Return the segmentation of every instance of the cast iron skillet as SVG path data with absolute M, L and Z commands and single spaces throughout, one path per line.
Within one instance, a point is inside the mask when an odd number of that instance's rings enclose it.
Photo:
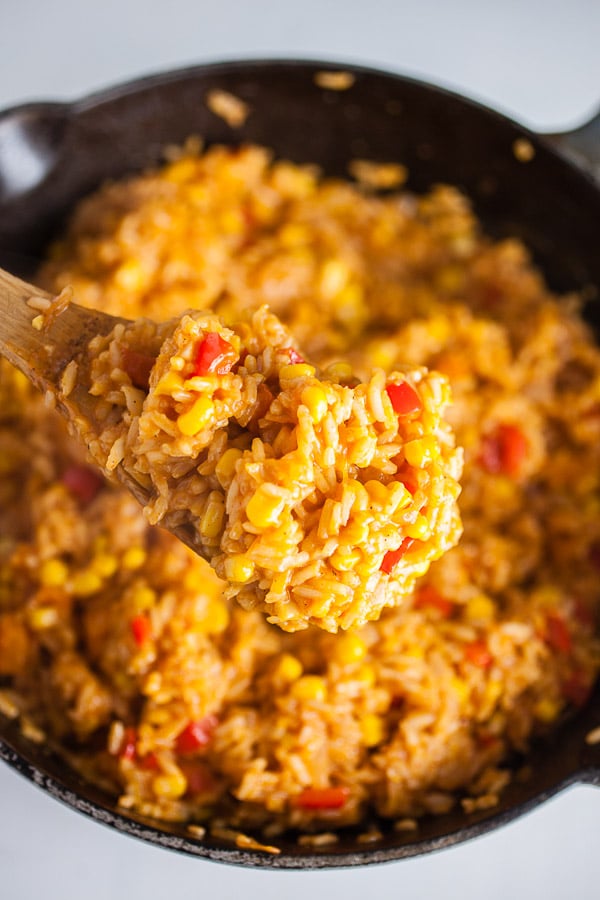
M 165 144 L 182 142 L 191 134 L 201 135 L 209 142 L 255 142 L 272 147 L 276 155 L 299 162 L 318 162 L 327 174 L 346 175 L 348 162 L 355 157 L 402 161 L 410 169 L 409 188 L 422 192 L 438 181 L 456 184 L 471 197 L 486 229 L 495 236 L 518 235 L 530 247 L 554 289 L 583 290 L 590 299 L 585 314 L 600 334 L 600 312 L 596 296 L 600 281 L 600 191 L 591 174 L 553 148 L 552 144 L 600 162 L 600 117 L 571 135 L 541 138 L 496 113 L 444 90 L 391 74 L 340 64 L 294 61 L 240 61 L 194 68 L 143 79 L 71 104 L 34 103 L 0 113 L 0 264 L 30 276 L 47 242 L 76 200 L 105 180 L 158 162 Z M 457 843 L 499 827 L 572 784 L 582 782 L 600 785 L 600 746 L 587 746 L 584 736 L 600 722 L 599 689 L 583 711 L 566 722 L 527 756 L 530 778 L 514 780 L 496 809 L 467 816 L 459 812 L 424 821 L 416 833 L 398 833 L 378 822 L 384 836 L 375 843 L 363 844 L 357 838 L 366 828 L 344 830 L 339 843 L 321 850 L 298 847 L 293 838 L 277 841 L 283 852 L 278 857 L 236 848 L 224 841 L 192 839 L 182 827 L 153 821 L 119 810 L 113 798 L 85 782 L 53 753 L 22 738 L 15 724 L 0 716 L 0 756 L 21 773 L 70 806 L 114 828 L 161 846 L 228 863 L 275 868 L 314 868 L 361 865 L 415 856 Z M 252 110 L 244 126 L 234 130 L 206 108 L 206 93 L 217 86 L 249 102 Z M 341 69 L 352 72 L 356 83 L 344 92 L 321 89 L 314 81 L 315 72 Z M 519 161 L 514 142 L 526 140 L 535 153 L 529 161 Z

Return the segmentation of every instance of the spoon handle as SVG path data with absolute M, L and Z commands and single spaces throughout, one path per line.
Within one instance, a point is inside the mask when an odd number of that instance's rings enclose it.
M 119 319 L 95 310 L 88 310 L 71 302 L 56 315 L 48 314 L 53 299 L 52 295 L 0 269 L 0 354 L 26 375 L 29 380 L 40 389 L 55 391 L 58 387 L 60 375 L 67 362 L 77 356 L 84 350 L 93 335 L 110 332 Z M 48 316 L 44 322 L 44 312 Z

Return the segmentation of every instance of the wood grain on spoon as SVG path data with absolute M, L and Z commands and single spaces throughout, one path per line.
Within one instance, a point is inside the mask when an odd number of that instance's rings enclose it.
M 86 386 L 77 385 L 67 398 L 61 389 L 61 377 L 68 363 L 86 353 L 90 340 L 95 336 L 109 334 L 118 323 L 129 323 L 127 319 L 110 315 L 98 310 L 85 308 L 69 301 L 58 315 L 52 312 L 57 297 L 15 276 L 0 268 L 0 354 L 24 374 L 33 385 L 47 395 L 51 395 L 55 406 L 67 421 L 73 433 L 87 444 L 87 438 L 97 434 L 98 428 L 94 413 L 96 400 L 90 396 Z M 146 506 L 151 496 L 147 488 L 141 485 L 122 466 L 118 466 L 114 474 L 142 505 Z M 191 526 L 180 525 L 169 530 L 196 552 L 202 554 Z M 46 314 L 42 308 L 45 300 L 48 304 Z

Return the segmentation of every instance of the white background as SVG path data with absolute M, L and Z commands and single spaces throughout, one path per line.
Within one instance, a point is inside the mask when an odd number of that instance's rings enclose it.
M 492 3 L 487 0 L 283 0 L 163 0 L 152 5 L 150 0 L 0 0 L 0 108 L 30 99 L 71 99 L 118 81 L 170 67 L 241 56 L 291 56 L 333 58 L 378 65 L 448 85 L 502 109 L 529 126 L 550 130 L 569 127 L 587 118 L 600 102 L 600 2 L 596 0 L 504 0 Z M 0 763 L 0 900 L 150 900 L 199 898 L 265 900 L 336 894 L 346 900 L 370 896 L 460 900 L 600 898 L 600 793 L 589 787 L 577 787 L 502 831 L 432 856 L 368 869 L 314 873 L 268 872 L 236 869 L 179 856 L 121 836 L 57 804 Z

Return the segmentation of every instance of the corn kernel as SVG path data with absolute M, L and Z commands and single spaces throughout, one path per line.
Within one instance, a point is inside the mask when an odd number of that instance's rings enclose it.
M 181 183 L 190 179 L 196 174 L 198 164 L 196 159 L 191 157 L 184 157 L 170 165 L 165 170 L 163 176 L 166 180 L 177 183 Z
M 140 262 L 135 259 L 131 259 L 119 265 L 114 274 L 114 279 L 118 286 L 126 291 L 138 291 L 143 288 L 147 280 L 146 274 Z
M 298 658 L 288 653 L 283 653 L 279 659 L 275 668 L 275 677 L 290 683 L 299 679 L 302 674 L 303 670 L 302 664 Z
M 215 473 L 222 487 L 229 488 L 235 474 L 237 461 L 243 456 L 243 451 L 232 447 L 225 451 L 215 467 Z
M 337 637 L 333 647 L 333 656 L 335 661 L 342 665 L 346 665 L 358 662 L 364 658 L 367 652 L 367 647 L 364 641 L 357 635 L 352 632 L 348 632 Z
M 354 479 L 349 479 L 344 488 L 344 496 L 352 494 L 352 506 L 354 511 L 362 510 L 366 510 L 369 504 L 369 495 L 362 483 Z
M 365 522 L 353 520 L 343 529 L 343 538 L 345 542 L 351 545 L 360 545 L 365 543 L 369 536 L 369 525 Z
M 183 381 L 180 375 L 174 371 L 169 371 L 159 381 L 154 390 L 155 395 L 160 396 L 165 395 L 170 396 L 183 389 Z
M 327 692 L 325 680 L 322 677 L 313 675 L 304 675 L 295 682 L 291 690 L 292 696 L 296 699 L 300 700 L 321 702 L 325 700 Z
M 241 233 L 245 230 L 245 221 L 240 211 L 234 208 L 230 208 L 223 211 L 219 219 L 219 228 L 224 234 L 231 235 L 237 235 Z
M 414 523 L 407 524 L 405 527 L 405 531 L 407 536 L 415 540 L 426 541 L 431 535 L 429 524 L 425 516 L 419 513 Z
M 118 567 L 118 561 L 115 556 L 108 554 L 98 554 L 93 560 L 90 567 L 93 572 L 104 578 L 110 578 L 116 571 Z
M 169 774 L 159 775 L 153 779 L 152 786 L 154 792 L 157 797 L 164 797 L 170 799 L 177 799 L 181 797 L 187 789 L 187 781 L 182 772 L 172 772 Z
M 223 633 L 228 627 L 230 620 L 230 614 L 227 605 L 221 600 L 213 600 L 209 605 L 205 625 L 206 634 L 215 635 Z
M 271 584 L 271 589 L 268 595 L 279 596 L 284 594 L 287 588 L 290 577 L 290 572 L 285 572 L 283 573 L 279 573 L 273 577 Z
M 218 536 L 221 532 L 225 516 L 225 507 L 222 496 L 217 492 L 212 492 L 210 496 L 200 522 L 200 531 L 203 537 L 214 538 Z
M 268 528 L 277 525 L 284 506 L 284 500 L 281 496 L 275 495 L 270 492 L 267 484 L 263 484 L 257 490 L 247 503 L 246 510 L 246 515 L 249 521 L 258 528 Z
M 229 582 L 240 583 L 246 583 L 251 579 L 255 571 L 255 564 L 246 554 L 235 554 L 225 560 L 225 571 L 226 577 Z
M 382 742 L 384 735 L 384 725 L 381 717 L 374 714 L 366 714 L 362 719 L 360 724 L 363 740 L 366 747 L 373 747 Z
M 36 608 L 29 610 L 27 618 L 30 626 L 37 631 L 41 631 L 54 626 L 58 621 L 58 611 L 53 607 L 45 606 L 41 606 Z
M 301 401 L 308 409 L 314 423 L 318 423 L 326 414 L 328 410 L 328 402 L 327 395 L 324 389 L 318 385 L 310 385 L 303 389 L 301 395 Z
M 387 487 L 380 482 L 375 480 L 370 480 L 365 483 L 365 487 L 372 503 L 385 507 L 389 501 L 390 497 Z
M 177 420 L 177 424 L 181 432 L 187 436 L 194 436 L 209 424 L 213 416 L 214 406 L 212 400 L 205 396 L 199 396 L 192 406 L 187 412 L 180 415 Z
M 319 281 L 319 289 L 322 296 L 327 299 L 331 299 L 335 296 L 344 288 L 347 283 L 349 275 L 348 267 L 341 261 L 337 259 L 331 259 L 322 264 Z
M 146 560 L 147 556 L 145 549 L 139 546 L 135 546 L 128 549 L 123 555 L 121 561 L 121 565 L 124 569 L 133 570 L 140 568 Z
M 357 548 L 351 548 L 342 544 L 334 553 L 330 560 L 332 567 L 339 571 L 345 572 L 352 571 L 361 560 L 362 556 L 361 551 Z
M 543 722 L 548 723 L 554 722 L 560 713 L 562 707 L 560 701 L 549 698 L 542 698 L 535 704 L 534 711 L 536 718 Z
M 288 223 L 279 230 L 279 239 L 283 247 L 295 247 L 309 242 L 309 233 L 305 226 L 295 223 Z
M 374 668 L 369 664 L 364 664 L 359 669 L 355 676 L 365 687 L 370 688 L 374 686 L 376 681 L 376 674 Z
M 490 620 L 494 617 L 495 610 L 495 606 L 492 600 L 483 593 L 469 599 L 465 607 L 465 616 L 468 621 L 473 622 L 486 622 Z
M 146 586 L 139 586 L 133 591 L 132 598 L 133 604 L 137 613 L 139 613 L 149 609 L 155 604 L 157 597 L 156 591 Z
M 470 690 L 468 684 L 463 680 L 455 676 L 453 676 L 450 681 L 451 686 L 458 699 L 461 706 L 464 706 L 468 700 L 470 695 Z
M 102 580 L 96 573 L 89 571 L 83 571 L 78 573 L 73 577 L 71 585 L 72 591 L 75 596 L 88 596 L 98 591 L 102 586 Z
M 62 560 L 54 558 L 44 561 L 40 568 L 39 578 L 41 583 L 46 587 L 60 587 L 65 584 L 68 576 L 68 568 Z
M 352 379 L 354 374 L 352 368 L 348 363 L 338 362 L 327 367 L 325 374 L 327 379 L 333 382 L 339 382 L 343 383 Z
M 314 367 L 306 363 L 295 363 L 282 366 L 279 372 L 279 382 L 290 381 L 301 378 L 314 377 L 316 371 Z
M 415 468 L 422 468 L 429 464 L 438 458 L 440 454 L 440 449 L 435 439 L 432 435 L 426 435 L 423 437 L 406 443 L 404 447 L 405 457 L 408 463 Z

